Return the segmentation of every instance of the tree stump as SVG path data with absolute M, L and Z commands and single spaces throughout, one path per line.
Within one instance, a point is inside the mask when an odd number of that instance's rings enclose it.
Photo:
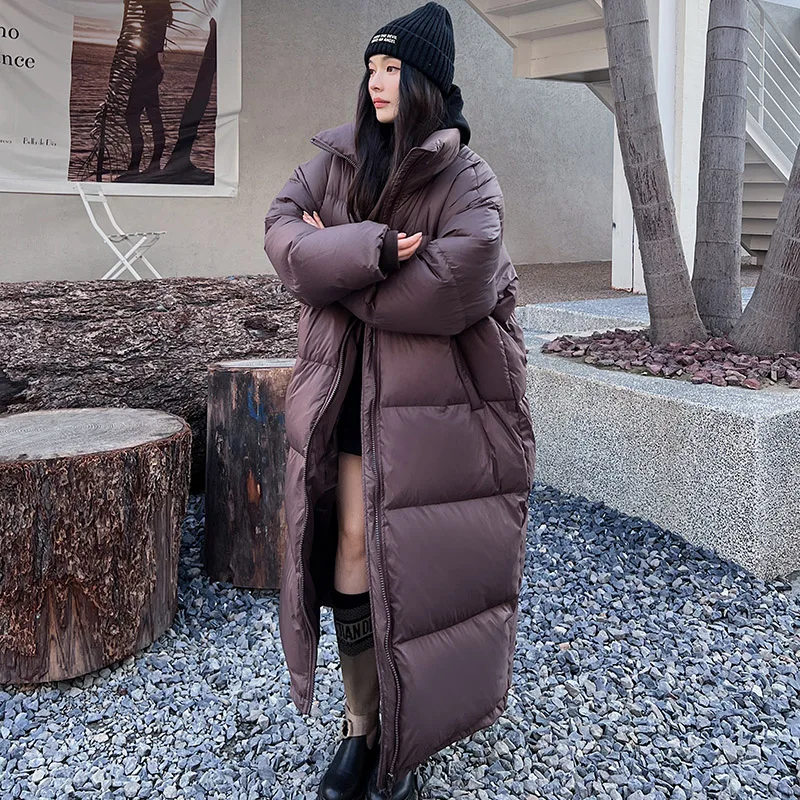
M 177 573 L 181 527 L 186 511 L 191 458 L 191 428 L 181 417 L 151 409 L 91 408 L 41 411 L 0 416 L 0 683 L 30 683 L 66 679 L 90 672 L 124 658 L 152 642 L 169 627 L 177 610 Z
M 207 572 L 212 579 L 229 582 L 238 587 L 278 589 L 285 550 L 285 526 L 284 491 L 287 448 L 284 417 L 286 389 L 296 360 L 279 358 L 226 361 L 210 365 L 208 375 L 207 419 L 206 506 L 204 556 Z

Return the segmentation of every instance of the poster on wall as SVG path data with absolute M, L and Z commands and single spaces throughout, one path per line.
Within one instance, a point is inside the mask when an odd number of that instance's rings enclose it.
M 0 0 L 0 192 L 74 193 L 76 182 L 101 182 L 107 194 L 203 196 L 236 196 L 238 181 L 238 117 L 241 107 L 241 0 Z

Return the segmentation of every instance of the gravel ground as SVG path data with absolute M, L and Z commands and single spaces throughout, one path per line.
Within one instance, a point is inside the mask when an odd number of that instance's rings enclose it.
M 800 797 L 800 673 L 798 669 L 800 598 L 784 580 L 766 583 L 652 525 L 538 484 L 534 489 L 513 687 L 507 711 L 494 726 L 440 752 L 420 768 L 422 798 L 660 800 Z M 0 690 L 0 798 L 264 798 L 292 800 L 311 797 L 336 746 L 343 701 L 331 614 L 324 608 L 317 699 L 311 719 L 300 718 L 288 700 L 288 682 L 278 638 L 276 593 L 233 589 L 229 584 L 210 584 L 200 569 L 203 497 L 194 496 L 185 525 L 180 578 L 180 610 L 172 628 L 151 647 L 112 667 L 74 681 Z

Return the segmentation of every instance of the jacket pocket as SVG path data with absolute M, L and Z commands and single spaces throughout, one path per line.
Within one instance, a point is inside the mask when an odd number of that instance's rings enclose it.
M 467 396 L 472 410 L 483 408 L 484 402 L 479 393 L 467 366 L 455 337 L 450 337 L 450 342 L 457 373 Z

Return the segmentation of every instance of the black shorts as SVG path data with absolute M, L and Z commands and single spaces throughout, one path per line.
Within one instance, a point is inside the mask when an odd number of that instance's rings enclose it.
M 362 456 L 361 439 L 361 396 L 362 350 L 359 342 L 356 362 L 354 370 L 337 423 L 337 429 L 338 451 Z

